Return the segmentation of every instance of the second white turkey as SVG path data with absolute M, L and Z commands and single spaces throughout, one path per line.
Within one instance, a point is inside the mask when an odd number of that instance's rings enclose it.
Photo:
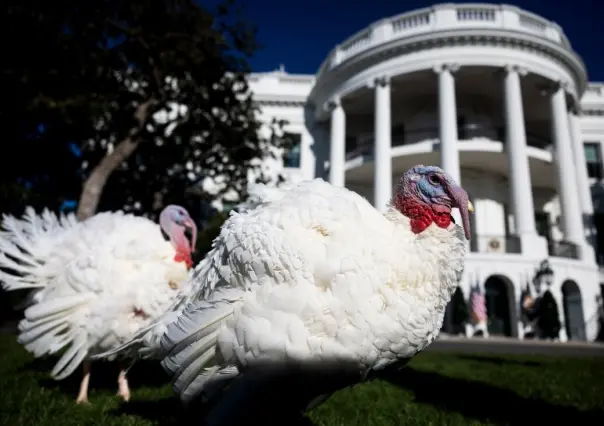
M 40 216 L 30 207 L 22 219 L 4 215 L 0 240 L 0 281 L 4 290 L 32 289 L 29 299 L 30 305 L 24 312 L 25 317 L 19 324 L 18 341 L 37 357 L 64 352 L 50 373 L 54 379 L 61 380 L 72 374 L 79 365 L 83 364 L 84 374 L 77 399 L 77 403 L 87 403 L 90 372 L 90 356 L 116 347 L 130 340 L 135 332 L 163 315 L 180 293 L 179 287 L 188 277 L 197 230 L 195 223 L 184 208 L 171 204 L 160 213 L 159 225 L 146 218 L 120 212 L 103 212 L 79 223 L 73 214 L 57 216 L 46 209 Z M 126 372 L 123 368 L 118 375 L 118 394 L 127 401 L 130 397 L 130 391 L 126 377 Z

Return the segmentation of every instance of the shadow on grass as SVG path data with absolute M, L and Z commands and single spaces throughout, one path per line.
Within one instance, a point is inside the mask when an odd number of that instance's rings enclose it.
M 538 420 L 542 423 L 553 423 L 564 418 L 572 419 L 577 424 L 599 424 L 604 414 L 604 410 L 597 410 L 583 411 L 573 407 L 555 405 L 539 400 L 523 398 L 511 391 L 479 382 L 452 378 L 429 372 L 422 372 L 409 367 L 398 373 L 379 377 L 401 388 L 412 391 L 415 396 L 415 402 L 429 404 L 439 409 L 458 413 L 466 417 L 486 422 L 488 421 L 506 424 L 524 424 L 529 420 Z
M 498 365 L 512 365 L 532 367 L 536 367 L 543 366 L 541 362 L 526 360 L 518 360 L 495 357 L 482 356 L 478 355 L 456 355 L 456 359 L 457 358 L 465 360 Z
M 123 403 L 116 409 L 109 413 L 114 416 L 129 415 L 152 421 L 155 425 L 164 426 L 182 425 L 190 422 L 190 418 L 196 419 L 196 424 L 205 425 L 214 423 L 206 423 L 207 414 L 218 404 L 203 403 L 199 400 L 191 403 L 189 407 L 185 408 L 177 396 L 154 401 L 138 400 L 132 400 L 127 403 Z M 314 426 L 313 422 L 302 413 L 295 410 L 275 410 L 275 400 L 256 402 L 254 410 L 249 408 L 250 401 L 258 398 L 251 394 L 248 401 L 244 407 L 236 406 L 231 407 L 234 414 L 229 415 L 226 420 L 229 426 L 248 425 L 258 423 L 264 426 L 279 426 L 283 425 L 294 426 Z
M 157 401 L 134 400 L 121 404 L 119 408 L 113 410 L 109 413 L 116 416 L 125 415 L 134 416 L 151 421 L 155 424 L 161 426 L 171 426 L 189 424 L 191 419 L 196 419 L 195 424 L 206 426 L 206 417 L 210 408 L 200 402 L 193 402 L 189 408 L 184 408 L 178 398 L 168 398 Z M 264 401 L 262 405 L 258 407 L 258 412 L 251 412 L 246 410 L 245 414 L 239 414 L 233 419 L 229 418 L 226 424 L 230 426 L 247 426 L 256 423 L 266 426 L 316 426 L 311 420 L 301 413 L 292 411 L 270 414 L 266 413 L 273 410 L 272 402 Z M 240 411 L 240 407 L 233 406 L 233 411 Z
M 70 376 L 60 381 L 56 381 L 50 377 L 50 373 L 59 358 L 57 357 L 36 358 L 19 369 L 21 371 L 32 370 L 44 373 L 45 377 L 39 380 L 39 385 L 48 389 L 56 389 L 63 393 L 71 395 L 75 398 L 79 389 L 82 378 L 82 366 L 78 367 Z M 169 383 L 169 378 L 165 373 L 159 363 L 151 361 L 146 362 L 139 361 L 128 371 L 128 379 L 131 389 L 134 390 L 139 387 L 145 387 L 158 388 L 164 386 Z M 117 381 L 119 370 L 119 364 L 116 362 L 106 362 L 99 361 L 92 363 L 91 370 L 89 389 L 94 390 L 102 389 L 106 390 L 117 391 Z
M 232 380 L 224 390 L 219 392 L 207 402 L 203 403 L 198 399 L 192 402 L 186 410 L 180 406 L 180 399 L 165 401 L 166 407 L 154 406 L 150 404 L 141 404 L 137 406 L 124 403 L 120 408 L 120 412 L 148 418 L 157 423 L 157 416 L 167 411 L 180 414 L 181 418 L 196 418 L 203 426 L 242 425 L 248 426 L 252 423 L 266 425 L 312 426 L 313 422 L 304 414 L 315 398 L 321 395 L 327 396 L 343 387 L 356 383 L 360 377 L 358 368 L 352 370 L 340 361 L 339 365 L 319 363 L 305 363 L 301 365 L 289 365 L 284 367 L 277 365 L 257 365 L 255 369 Z M 159 423 L 165 425 L 178 423 L 178 419 L 165 419 Z
M 186 424 L 187 414 L 180 401 L 177 397 L 171 397 L 153 401 L 133 399 L 126 403 L 122 403 L 119 407 L 109 413 L 114 416 L 129 415 L 152 421 L 155 425 L 166 426 Z

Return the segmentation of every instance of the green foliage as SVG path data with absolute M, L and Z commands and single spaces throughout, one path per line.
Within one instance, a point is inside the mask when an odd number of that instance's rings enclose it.
M 272 135 L 267 141 L 259 137 L 254 105 L 244 76 L 250 71 L 247 61 L 257 48 L 255 28 L 242 20 L 233 2 L 227 1 L 212 12 L 189 0 L 67 0 L 58 3 L 6 0 L 0 13 L 0 32 L 5 60 L 0 80 L 0 123 L 3 129 L 3 139 L 12 146 L 0 160 L 1 180 L 17 186 L 16 191 L 0 188 L 2 206 L 32 201 L 56 209 L 64 199 L 78 199 L 83 181 L 115 147 L 126 140 L 136 141 L 138 147 L 110 176 L 100 203 L 100 210 L 128 209 L 153 216 L 169 203 L 179 203 L 194 211 L 198 208 L 199 184 L 204 178 L 222 176 L 223 185 L 214 197 L 220 197 L 230 191 L 244 197 L 249 169 L 255 169 L 256 160 L 270 155 L 268 147 L 287 143 L 286 139 Z M 70 143 L 78 146 L 83 156 L 78 157 L 71 152 Z M 278 133 L 279 123 L 275 123 L 273 130 Z M 196 185 L 195 194 L 188 190 Z
M 337 392 L 327 401 L 307 414 L 313 424 L 325 426 L 357 425 L 378 426 L 407 424 L 420 425 L 447 425 L 518 424 L 534 423 L 536 419 L 551 424 L 563 418 L 571 418 L 578 424 L 597 424 L 604 415 L 604 395 L 601 391 L 604 380 L 604 359 L 540 357 L 532 356 L 488 356 L 435 353 L 430 350 L 415 357 L 407 367 L 385 380 L 377 380 Z M 168 377 L 156 362 L 137 363 L 129 372 L 132 398 L 128 403 L 121 402 L 115 395 L 116 390 L 117 366 L 111 363 L 94 363 L 91 376 L 90 406 L 75 405 L 75 399 L 80 379 L 78 371 L 60 383 L 52 380 L 47 375 L 57 358 L 35 360 L 18 345 L 12 335 L 0 334 L 0 424 L 14 426 L 55 426 L 58 418 L 63 426 L 89 425 L 120 426 L 183 425 L 191 422 L 177 397 L 172 392 Z M 271 410 L 271 401 L 266 401 L 266 409 Z

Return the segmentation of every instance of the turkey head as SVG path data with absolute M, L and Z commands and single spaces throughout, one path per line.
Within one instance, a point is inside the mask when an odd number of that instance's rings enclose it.
M 186 209 L 180 206 L 174 205 L 169 205 L 161 212 L 159 221 L 161 229 L 168 237 L 176 251 L 175 261 L 184 261 L 190 269 L 193 263 L 191 255 L 195 249 L 197 233 L 197 227 L 194 221 L 190 216 Z M 186 237 L 190 233 L 190 239 Z
M 393 206 L 404 215 L 410 218 L 411 229 L 415 234 L 420 233 L 433 223 L 442 228 L 447 228 L 454 221 L 451 212 L 453 208 L 459 208 L 465 235 L 469 241 L 471 233 L 470 229 L 469 212 L 473 212 L 474 208 L 466 191 L 462 188 L 441 168 L 434 166 L 416 165 L 403 175 L 397 185 L 393 201 Z

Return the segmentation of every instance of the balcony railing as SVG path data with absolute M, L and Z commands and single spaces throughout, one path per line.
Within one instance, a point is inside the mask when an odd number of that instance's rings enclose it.
M 480 235 L 478 236 L 474 236 L 470 241 L 470 247 L 472 252 L 481 253 L 504 254 L 520 254 L 522 251 L 521 242 L 519 238 L 515 236 L 509 235 L 500 236 L 496 235 Z
M 320 67 L 318 80 L 325 73 L 349 59 L 376 46 L 389 43 L 398 40 L 411 39 L 415 36 L 422 34 L 434 34 L 440 31 L 449 31 L 453 29 L 490 29 L 511 31 L 539 37 L 570 49 L 570 45 L 566 36 L 558 25 L 539 16 L 513 6 L 484 4 L 444 4 L 428 8 L 413 11 L 376 22 L 358 32 L 334 48 Z
M 458 126 L 458 140 L 468 140 L 482 138 L 498 141 L 505 143 L 506 135 L 504 126 L 485 126 L 474 124 L 466 124 L 468 125 Z M 392 147 L 408 145 L 426 140 L 430 140 L 439 139 L 439 127 L 430 127 L 418 128 L 399 134 L 392 134 Z M 371 157 L 373 154 L 374 138 L 366 138 L 360 143 L 348 146 L 346 152 L 346 159 L 349 160 L 359 156 L 366 156 Z M 543 149 L 552 144 L 550 139 L 541 135 L 527 132 L 527 145 L 538 148 Z
M 564 241 L 553 241 L 549 240 L 548 243 L 549 256 L 568 258 L 569 259 L 580 259 L 579 252 L 579 247 L 575 244 L 570 242 Z

